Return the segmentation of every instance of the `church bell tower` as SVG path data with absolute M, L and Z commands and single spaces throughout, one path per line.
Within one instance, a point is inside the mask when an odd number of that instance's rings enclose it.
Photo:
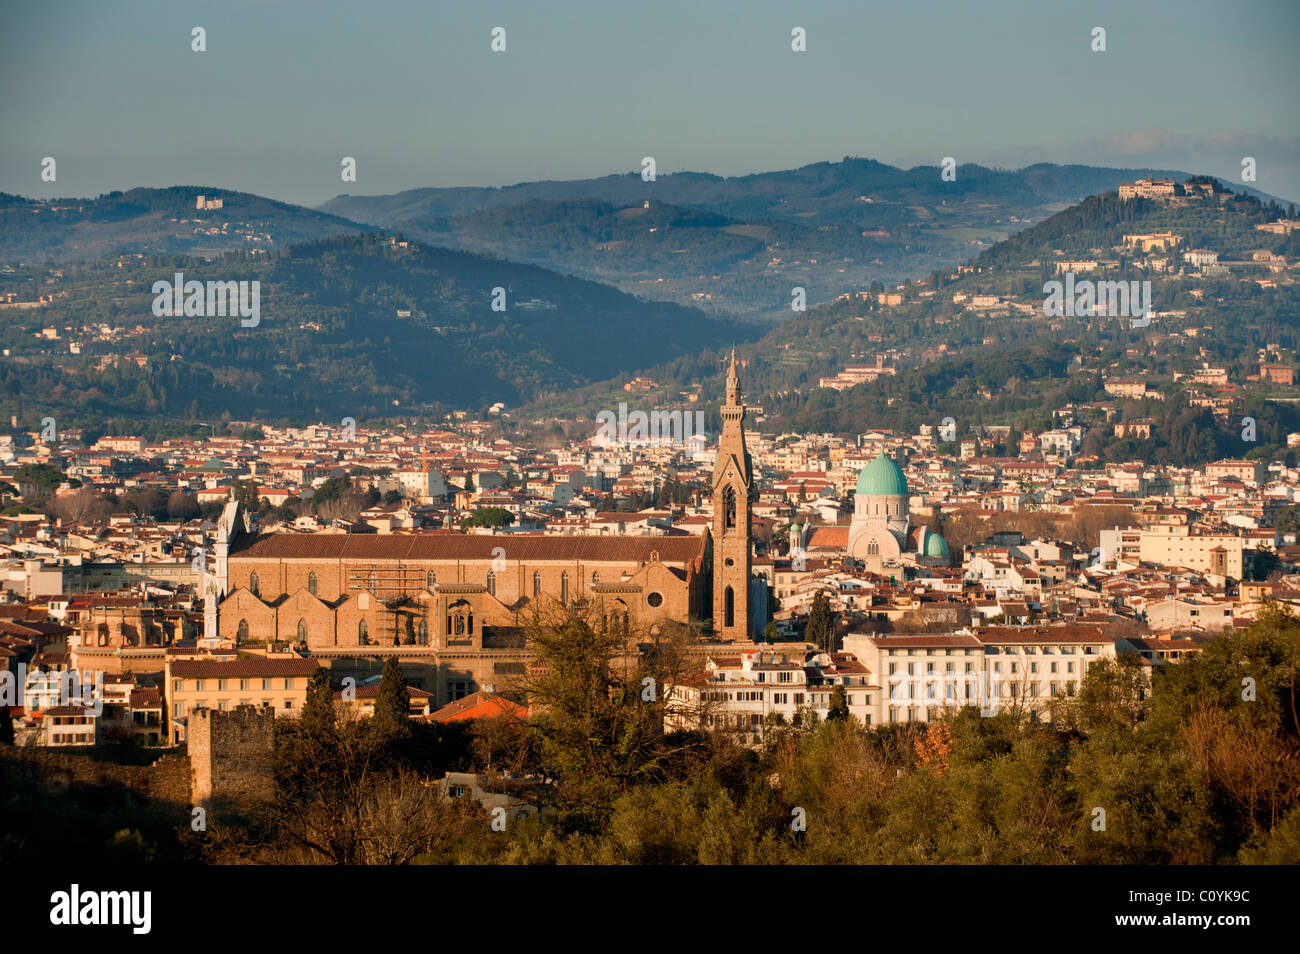
M 744 640 L 750 638 L 750 595 L 752 568 L 751 546 L 753 481 L 751 460 L 746 447 L 743 429 L 745 410 L 742 400 L 736 359 L 733 349 L 726 385 L 726 401 L 720 410 L 722 426 L 713 478 L 713 613 L 715 634 L 726 639 Z

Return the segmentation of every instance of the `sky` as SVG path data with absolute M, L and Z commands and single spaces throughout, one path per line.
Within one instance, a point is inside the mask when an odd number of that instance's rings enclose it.
M 200 185 L 315 206 L 339 193 L 379 194 L 426 186 L 493 186 L 640 171 L 642 157 L 654 156 L 659 174 L 690 169 L 732 176 L 859 156 L 906 167 L 939 164 L 943 157 L 1013 169 L 1041 161 L 1179 169 L 1240 182 L 1243 156 L 1255 158 L 1256 189 L 1300 201 L 1300 3 L 1295 0 L 1060 2 L 1053 0 L 778 2 L 771 0 L 555 0 L 447 2 L 443 0 L 40 0 L 0 0 L 0 191 L 35 197 L 86 196 L 139 186 Z M 342 157 L 356 159 L 356 182 L 341 180 Z M 56 182 L 41 181 L 43 158 L 56 158 Z M 505 28 L 506 51 L 491 51 L 493 27 Z M 206 30 L 206 52 L 191 50 L 193 28 Z M 791 50 L 793 28 L 806 30 L 806 52 Z M 1106 51 L 1092 50 L 1095 27 L 1105 29 Z

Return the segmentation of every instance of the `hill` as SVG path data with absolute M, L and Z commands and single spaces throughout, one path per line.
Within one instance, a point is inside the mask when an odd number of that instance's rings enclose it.
M 799 314 L 744 348 L 746 396 L 760 408 L 755 424 L 766 431 L 829 432 L 850 436 L 881 428 L 910 433 L 951 416 L 964 436 L 994 425 L 1038 432 L 1092 417 L 1084 450 L 1103 459 L 1190 462 L 1226 456 L 1285 455 L 1287 434 L 1300 428 L 1300 388 L 1260 377 L 1261 363 L 1296 366 L 1300 352 L 1300 274 L 1294 230 L 1288 237 L 1263 228 L 1294 212 L 1194 177 L 1169 200 L 1120 200 L 1115 192 L 1094 196 L 987 250 L 954 270 L 943 269 L 886 293 L 854 293 Z M 1153 316 L 1146 325 L 1127 315 L 1047 317 L 1044 283 L 1061 278 L 1068 270 L 1079 280 L 1150 283 Z M 672 362 L 648 372 L 661 389 L 642 398 L 648 408 L 671 402 L 680 391 L 698 388 L 705 407 L 719 399 L 716 353 Z M 538 415 L 581 416 L 584 408 L 606 406 L 617 397 L 611 384 L 597 384 L 528 410 Z M 1128 400 L 1106 391 L 1107 381 L 1132 378 L 1146 382 L 1148 396 Z M 1113 425 L 1130 419 L 1151 421 L 1150 439 L 1121 436 Z M 1254 417 L 1259 439 L 1244 443 L 1240 418 Z
M 647 183 L 637 173 L 584 180 L 523 183 L 505 188 L 416 189 L 388 196 L 340 196 L 322 205 L 320 210 L 411 234 L 429 242 L 501 255 L 610 282 L 633 294 L 697 304 L 708 310 L 769 323 L 789 318 L 792 286 L 804 286 L 809 302 L 827 301 L 877 282 L 888 285 L 962 262 L 1083 198 L 1149 174 L 1187 178 L 1184 172 L 1039 164 L 1015 171 L 989 169 L 973 164 L 957 166 L 955 181 L 943 181 L 937 167 L 896 168 L 872 160 L 848 158 L 790 170 L 727 178 L 691 172 L 665 175 Z
M 316 420 L 393 413 L 437 413 L 450 408 L 482 409 L 497 401 L 513 404 L 746 338 L 746 329 L 675 304 L 649 303 L 598 284 L 484 256 L 423 246 L 400 237 L 367 233 L 292 245 L 269 257 L 235 253 L 216 259 L 159 256 L 47 268 L 40 266 L 0 271 L 0 290 L 30 301 L 38 292 L 53 298 L 36 308 L 3 307 L 0 339 L 10 353 L 0 370 L 0 407 L 6 413 L 27 413 L 29 408 L 78 416 L 252 417 L 269 420 Z M 261 321 L 257 327 L 242 328 L 239 317 L 158 317 L 152 313 L 154 281 L 171 280 L 177 271 L 188 281 L 260 281 Z M 492 310 L 493 289 L 504 288 L 505 311 Z
M 372 228 L 332 215 L 246 193 L 194 186 L 178 186 L 164 189 L 137 188 L 126 192 L 113 192 L 91 199 L 29 199 L 0 192 L 0 261 L 14 263 L 53 261 L 81 261 L 113 255 L 187 254 L 206 258 L 229 251 L 272 251 L 290 244 L 338 234 L 368 231 Z M 220 207 L 196 209 L 199 195 L 209 202 L 220 202 Z

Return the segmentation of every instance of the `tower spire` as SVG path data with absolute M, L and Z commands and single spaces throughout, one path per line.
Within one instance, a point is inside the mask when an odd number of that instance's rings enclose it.
M 747 639 L 751 633 L 752 519 L 753 477 L 751 460 L 745 444 L 743 424 L 746 413 L 742 398 L 737 363 L 733 346 L 726 382 L 726 402 L 720 409 L 722 424 L 713 478 L 713 608 L 715 633 L 727 639 Z
M 726 380 L 726 404 L 730 406 L 739 406 L 741 402 L 741 396 L 737 362 L 733 345 L 730 363 Z

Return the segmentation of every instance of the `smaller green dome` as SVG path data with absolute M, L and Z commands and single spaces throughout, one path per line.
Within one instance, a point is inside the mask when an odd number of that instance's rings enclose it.
M 790 528 L 790 532 L 797 533 L 801 530 L 799 523 L 795 521 Z
M 945 540 L 941 535 L 931 532 L 927 532 L 925 542 L 925 556 L 932 557 L 947 558 L 950 554 L 949 548 Z
M 908 496 L 908 488 L 905 476 L 895 462 L 882 452 L 881 454 L 860 471 L 856 486 L 856 494 L 866 496 L 894 495 L 899 496 Z

